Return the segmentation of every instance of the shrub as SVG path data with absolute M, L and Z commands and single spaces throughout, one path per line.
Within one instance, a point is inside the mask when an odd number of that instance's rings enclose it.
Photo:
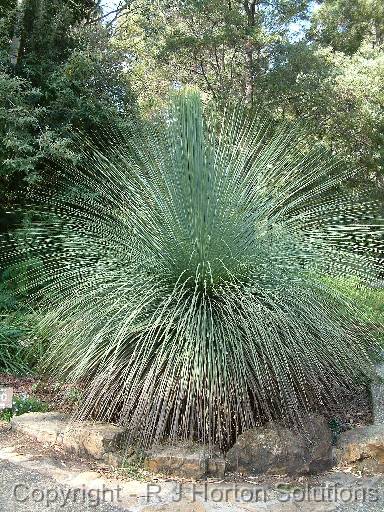
M 13 415 L 18 416 L 30 412 L 47 412 L 49 409 L 48 405 L 43 402 L 37 398 L 24 393 L 15 397 L 13 401 Z
M 28 290 L 28 276 L 32 264 L 36 269 L 36 262 L 29 257 L 27 260 L 9 265 L 0 274 L 0 372 L 4 372 L 18 375 L 32 373 L 36 361 L 40 359 L 44 351 L 43 343 L 34 333 L 35 327 L 39 320 L 38 315 L 31 307 L 25 307 L 26 293 L 20 293 L 21 289 Z M 19 234 L 21 238 L 28 238 L 29 229 L 24 228 Z M 22 250 L 25 245 L 25 239 L 22 245 L 19 239 L 18 251 Z
M 377 334 L 382 337 L 384 336 L 384 332 L 380 327 L 384 325 L 384 288 L 371 288 L 366 286 L 358 279 L 354 277 L 344 278 L 346 277 L 338 277 L 329 280 L 329 285 L 334 287 L 349 297 L 357 307 L 360 313 L 357 318 L 358 321 L 368 324 L 373 324 L 378 326 Z
M 25 393 L 19 395 L 15 395 L 13 401 L 13 405 L 12 409 L 5 410 L 0 412 L 0 419 L 8 421 L 14 416 L 18 416 L 30 412 L 47 412 L 49 409 L 48 405 L 41 401 L 37 398 L 29 395 Z
M 321 400 L 331 399 L 333 384 L 348 385 L 370 378 L 376 349 L 368 328 L 351 322 L 358 311 L 347 295 L 323 277 L 356 276 L 368 285 L 378 282 L 383 226 L 373 220 L 378 205 L 343 186 L 353 173 L 319 147 L 304 155 L 303 132 L 299 126 L 272 126 L 270 122 L 248 117 L 239 109 L 221 118 L 204 112 L 199 96 L 192 92 L 179 94 L 164 119 L 138 128 L 134 139 L 111 133 L 103 151 L 91 144 L 81 166 L 63 165 L 52 169 L 65 194 L 44 191 L 34 200 L 50 215 L 34 223 L 34 247 L 19 254 L 22 259 L 34 256 L 37 250 L 44 269 L 29 272 L 29 289 L 50 311 L 39 327 L 51 334 L 45 368 L 83 386 L 82 415 L 118 420 L 127 427 L 129 435 L 145 445 L 166 438 L 192 438 L 225 446 L 241 431 L 278 416 L 299 423 L 302 412 Z
M 21 326 L 8 325 L 5 321 L 7 316 L 3 315 L 3 323 L 0 327 L 0 372 L 3 372 L 15 374 L 22 374 L 27 372 L 28 368 L 24 356 L 24 348 L 21 342 L 21 338 L 24 332 Z
M 24 311 L 4 311 L 1 316 L 0 333 L 0 372 L 8 373 L 18 375 L 32 374 L 36 363 L 41 360 L 45 349 L 43 340 L 35 334 L 36 324 L 38 324 L 40 319 L 38 315 Z

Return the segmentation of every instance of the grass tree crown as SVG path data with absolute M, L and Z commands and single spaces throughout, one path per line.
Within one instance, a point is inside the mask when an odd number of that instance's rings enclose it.
M 228 445 L 239 432 L 279 415 L 299 422 L 301 413 L 317 402 L 331 396 L 334 383 L 347 384 L 370 376 L 374 346 L 368 333 L 354 320 L 354 307 L 331 280 L 346 276 L 368 284 L 377 283 L 384 226 L 375 220 L 377 205 L 342 186 L 352 174 L 342 163 L 319 148 L 303 151 L 301 127 L 284 124 L 277 126 L 259 116 L 249 117 L 239 109 L 228 111 L 221 118 L 205 113 L 199 95 L 193 92 L 179 93 L 162 121 L 138 128 L 134 137 L 121 135 L 105 147 L 90 145 L 81 166 L 62 165 L 57 172 L 57 182 L 65 184 L 65 193 L 41 193 L 39 201 L 47 215 L 34 223 L 34 248 L 18 249 L 23 258 L 36 253 L 41 264 L 28 269 L 28 285 L 48 311 L 41 327 L 50 330 L 46 367 L 86 386 L 81 415 L 119 420 L 133 437 L 147 445 L 165 438 L 194 438 L 210 444 Z

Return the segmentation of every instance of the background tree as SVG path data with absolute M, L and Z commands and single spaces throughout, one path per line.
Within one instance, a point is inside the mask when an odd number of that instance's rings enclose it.
M 31 243 L 31 219 L 37 220 L 23 202 L 25 196 L 22 189 L 35 187 L 51 189 L 57 186 L 46 163 L 53 158 L 67 159 L 72 162 L 79 158 L 79 152 L 73 150 L 73 133 L 77 130 L 89 137 L 95 132 L 99 134 L 109 130 L 110 126 L 127 125 L 136 115 L 136 108 L 126 68 L 126 54 L 114 44 L 111 30 L 103 22 L 99 3 L 89 0 L 23 0 L 2 4 L 0 26 L 0 231 L 8 233 L 24 225 L 26 236 L 20 242 L 20 247 Z M 15 298 L 13 277 L 19 283 L 22 269 L 18 265 L 5 268 L 0 267 L 0 314 L 3 318 L 0 328 L 0 343 L 9 347 L 9 364 L 21 354 L 17 341 L 24 336 L 24 326 L 36 325 L 36 318 Z M 21 206 L 16 211 L 15 204 Z
M 262 0 L 222 2 L 218 0 L 186 1 L 178 1 L 170 3 L 165 1 L 150 2 L 146 0 L 136 0 L 131 3 L 125 20 L 120 23 L 120 36 L 130 47 L 134 56 L 139 60 L 141 55 L 135 51 L 144 47 L 161 68 L 169 83 L 193 83 L 220 103 L 235 98 L 244 97 L 250 104 L 260 97 L 257 85 L 272 66 L 282 42 L 288 42 L 290 24 L 306 18 L 308 2 L 304 0 L 275 0 L 271 3 Z M 138 37 L 145 41 L 139 46 Z
M 135 113 L 135 103 L 125 68 L 125 53 L 114 46 L 110 31 L 98 22 L 90 24 L 89 20 L 100 14 L 99 6 L 91 0 L 75 1 L 64 1 L 24 0 L 20 7 L 14 3 L 3 14 L 1 26 L 0 99 L 0 166 L 3 183 L 0 200 L 0 204 L 6 206 L 15 199 L 15 195 L 25 183 L 31 184 L 50 177 L 45 174 L 45 158 L 52 154 L 75 158 L 70 148 L 73 129 L 88 133 L 103 129 L 109 123 L 124 123 Z M 14 34 L 16 25 L 19 32 L 20 46 L 12 64 L 10 56 L 10 37 Z
M 313 2 L 276 0 L 272 4 L 261 1 L 230 2 L 185 0 L 177 2 L 134 0 L 119 24 L 118 33 L 120 44 L 128 52 L 133 84 L 143 108 L 150 112 L 166 101 L 170 91 L 181 85 L 193 85 L 198 87 L 207 99 L 212 98 L 221 104 L 239 100 L 255 106 L 264 108 L 276 118 L 305 119 L 313 141 L 320 141 L 333 151 L 339 152 L 354 165 L 362 167 L 361 181 L 372 180 L 379 184 L 383 183 L 383 95 L 381 85 L 383 76 L 382 17 L 383 4 L 372 0 L 328 0 L 316 6 Z
M 368 41 L 373 46 L 380 47 L 384 42 L 384 3 L 380 0 L 325 0 L 321 4 L 312 17 L 309 33 L 310 38 L 324 46 L 329 46 L 338 51 L 341 51 L 347 54 L 353 54 L 359 49 L 364 41 Z
M 384 129 L 384 93 L 382 85 L 384 78 L 384 53 L 380 47 L 373 47 L 366 42 L 354 55 L 346 55 L 341 52 L 335 52 L 330 48 L 314 47 L 303 43 L 287 49 L 287 55 L 281 62 L 277 61 L 268 78 L 268 108 L 274 111 L 277 116 L 304 119 L 314 140 L 320 140 L 333 151 L 341 155 L 353 164 L 361 167 L 360 179 L 364 182 L 368 179 L 379 184 L 383 184 L 384 155 L 383 151 Z

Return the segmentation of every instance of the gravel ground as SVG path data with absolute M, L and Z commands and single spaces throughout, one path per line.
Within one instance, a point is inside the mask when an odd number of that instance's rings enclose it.
M 0 461 L 0 512 L 30 512 L 53 511 L 74 512 L 88 511 L 105 512 L 120 512 L 125 509 L 114 506 L 109 503 L 101 503 L 99 506 L 95 505 L 93 499 L 87 500 L 83 500 L 83 496 L 80 491 L 75 497 L 70 488 L 64 486 L 59 484 L 54 480 L 43 476 L 35 471 L 30 471 L 15 464 L 8 462 Z M 107 500 L 111 495 L 106 496 Z M 67 503 L 64 502 L 67 496 Z
M 68 487 L 45 475 L 12 462 L 0 460 L 0 512 L 33 512 L 50 511 L 78 512 L 85 511 L 108 512 L 134 512 L 138 510 L 177 512 L 184 510 L 183 505 L 170 507 L 155 506 L 151 507 L 127 508 L 119 505 L 119 495 L 112 485 L 104 500 L 100 492 L 98 505 L 95 496 L 84 496 L 82 488 L 78 488 L 77 495 L 73 492 L 74 487 Z M 359 484 L 367 488 L 375 488 L 378 492 L 379 500 L 375 502 L 369 502 L 340 505 L 336 507 L 322 503 L 288 503 L 282 504 L 275 501 L 275 505 L 270 504 L 265 508 L 266 512 L 374 512 L 384 512 L 384 478 L 367 479 L 359 480 Z M 215 503 L 214 507 L 210 506 L 205 507 L 197 506 L 196 511 L 230 511 L 231 507 L 225 504 Z M 338 480 L 341 485 L 355 487 L 356 483 L 353 478 L 347 475 L 339 475 Z M 263 504 L 240 509 L 259 512 L 264 510 Z M 190 512 L 196 510 L 187 505 L 185 511 Z

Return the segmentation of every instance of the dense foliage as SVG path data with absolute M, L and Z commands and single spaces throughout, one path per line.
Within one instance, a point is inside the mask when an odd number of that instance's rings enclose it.
M 14 202 L 22 186 L 50 179 L 45 172 L 45 158 L 52 155 L 73 160 L 76 156 L 71 149 L 71 134 L 75 129 L 87 133 L 103 130 L 109 123 L 120 124 L 135 114 L 135 102 L 124 67 L 125 53 L 112 44 L 110 31 L 101 25 L 91 25 L 86 23 L 85 11 L 89 12 L 91 2 L 25 0 L 19 8 L 10 9 L 2 19 L 0 75 L 0 174 L 2 181 L 0 196 L 0 205 L 8 206 Z
M 135 101 L 125 69 L 126 54 L 112 43 L 111 30 L 96 21 L 101 14 L 98 3 L 91 0 L 63 1 L 24 0 L 20 2 L 11 1 L 1 4 L 0 15 L 0 233 L 6 233 L 21 224 L 26 228 L 32 220 L 26 204 L 16 212 L 14 206 L 24 201 L 23 189 L 36 187 L 55 188 L 46 159 L 57 158 L 75 162 L 80 154 L 73 150 L 73 134 L 77 129 L 88 135 L 105 130 L 111 125 L 124 126 L 132 121 L 136 114 Z M 25 364 L 20 365 L 26 352 L 19 342 L 25 334 L 20 321 L 13 328 L 15 315 L 21 320 L 24 316 L 28 320 L 29 312 L 13 293 L 14 285 L 5 280 L 11 272 L 0 265 L 0 313 L 5 322 L 8 315 L 12 315 L 11 327 L 5 323 L 0 324 L 0 336 L 2 351 L 0 359 L 0 369 L 16 368 L 25 370 Z M 19 270 L 13 269 L 12 274 L 17 276 Z

